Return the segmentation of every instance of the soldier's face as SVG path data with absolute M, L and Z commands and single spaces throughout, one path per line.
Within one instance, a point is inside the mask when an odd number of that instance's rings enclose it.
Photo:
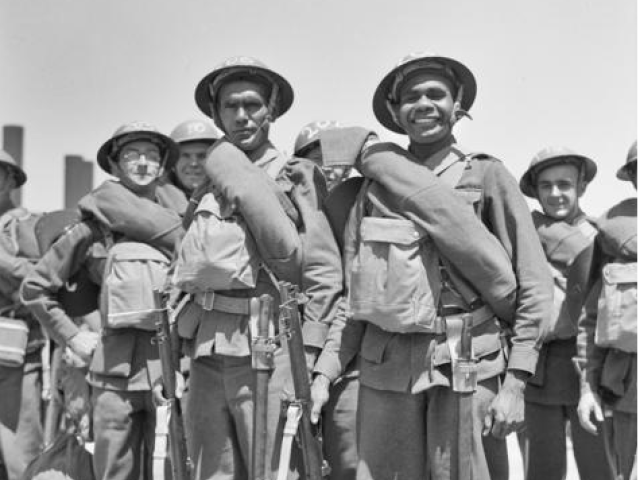
M 117 176 L 124 185 L 136 192 L 143 188 L 147 187 L 156 181 L 162 174 L 163 170 L 161 165 L 162 157 L 160 150 L 154 143 L 144 140 L 140 140 L 126 143 L 118 153 L 118 162 L 113 164 L 112 173 Z
M 180 144 L 180 156 L 175 167 L 175 173 L 181 183 L 188 189 L 193 190 L 201 185 L 205 180 L 206 176 L 204 168 L 204 163 L 206 159 L 207 148 L 211 145 L 207 142 L 194 141 Z
M 430 144 L 439 141 L 450 134 L 453 124 L 452 120 L 455 107 L 453 86 L 450 81 L 439 75 L 428 72 L 422 72 L 414 75 L 401 86 L 399 93 L 399 102 L 396 108 L 396 114 L 399 126 L 407 133 L 413 143 Z
M 584 192 L 586 186 L 584 182 L 580 181 L 580 173 L 578 167 L 574 165 L 561 165 L 549 166 L 537 174 L 537 194 L 539 202 L 545 214 L 556 220 L 564 220 L 569 221 L 573 219 L 579 211 L 579 198 Z
M 236 146 L 246 152 L 255 150 L 261 146 L 268 140 L 269 128 L 271 120 L 267 104 L 267 93 L 265 87 L 260 83 L 242 80 L 230 82 L 222 86 L 218 95 L 219 115 L 222 127 L 228 139 Z

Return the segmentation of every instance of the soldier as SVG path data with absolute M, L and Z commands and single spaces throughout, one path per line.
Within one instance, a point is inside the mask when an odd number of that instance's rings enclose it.
M 520 181 L 520 188 L 525 195 L 538 200 L 543 212 L 533 211 L 532 216 L 554 280 L 554 312 L 544 336 L 535 375 L 528 382 L 525 393 L 526 406 L 525 410 L 526 430 L 519 435 L 524 443 L 525 477 L 530 480 L 564 479 L 566 475 L 566 421 L 570 423 L 574 454 L 581 479 L 602 479 L 608 476 L 602 436 L 594 437 L 581 428 L 575 408 L 579 402 L 580 382 L 578 372 L 572 361 L 577 351 L 578 316 L 582 305 L 582 292 L 567 292 L 567 278 L 585 271 L 584 262 L 588 261 L 596 231 L 580 208 L 579 200 L 596 174 L 597 167 L 594 161 L 565 147 L 547 147 L 536 154 Z
M 253 443 L 252 420 L 254 410 L 251 335 L 250 319 L 255 298 L 267 293 L 275 299 L 276 313 L 279 300 L 277 281 L 285 281 L 300 285 L 307 298 L 304 310 L 303 336 L 309 371 L 323 345 L 333 315 L 334 305 L 343 285 L 339 253 L 322 209 L 325 186 L 315 164 L 303 159 L 288 159 L 275 149 L 269 139 L 271 124 L 289 109 L 293 100 L 293 89 L 283 77 L 257 60 L 247 57 L 233 57 L 222 63 L 200 81 L 194 94 L 201 111 L 212 118 L 225 135 L 211 149 L 204 165 L 210 184 L 191 201 L 202 198 L 193 215 L 193 224 L 183 240 L 174 278 L 177 285 L 193 294 L 193 300 L 178 318 L 178 329 L 192 345 L 190 389 L 186 420 L 191 436 L 189 443 L 196 479 L 226 478 L 243 479 L 250 475 Z M 275 368 L 270 378 L 268 399 L 258 398 L 260 402 L 267 401 L 268 419 L 266 446 L 266 467 L 268 472 L 278 471 L 279 445 L 276 430 L 281 433 L 281 398 L 285 384 L 290 383 L 289 358 L 275 339 Z M 232 275 L 220 273 L 213 263 L 203 267 L 201 279 L 197 274 L 198 245 L 215 245 L 223 241 L 226 251 L 246 252 L 223 263 L 239 276 L 226 286 Z M 232 228 L 236 235 L 234 242 L 224 240 Z M 191 244 L 190 235 L 197 237 L 199 227 L 206 238 L 197 238 Z M 214 246 L 207 251 L 213 255 L 225 254 Z
M 210 121 L 200 120 L 188 120 L 176 126 L 169 136 L 179 145 L 180 155 L 176 164 L 168 173 L 169 181 L 183 191 L 188 198 L 207 178 L 203 166 L 208 148 L 221 136 L 215 127 Z
M 97 156 L 99 167 L 116 178 L 105 182 L 79 201 L 82 220 L 66 232 L 54 243 L 22 285 L 22 298 L 58 344 L 69 347 L 74 354 L 89 365 L 88 380 L 92 388 L 93 423 L 95 444 L 93 462 L 96 478 L 106 480 L 141 478 L 150 479 L 155 423 L 154 387 L 161 375 L 158 348 L 154 343 L 156 307 L 153 302 L 153 288 L 162 288 L 165 283 L 169 258 L 183 232 L 181 218 L 187 203 L 182 193 L 175 187 L 160 181 L 166 168 L 171 169 L 178 158 L 178 146 L 149 123 L 135 122 L 121 126 L 99 149 Z M 68 280 L 83 268 L 88 269 L 91 280 L 101 286 L 99 303 L 102 323 L 100 334 L 81 329 L 65 312 L 57 295 Z
M 326 180 L 329 192 L 336 186 L 351 176 L 354 167 L 355 157 L 352 152 L 345 151 L 346 146 L 331 140 L 340 138 L 348 139 L 353 128 L 342 127 L 338 121 L 318 121 L 309 123 L 299 132 L 294 145 L 294 155 L 314 161 L 318 164 Z M 332 150 L 324 155 L 324 149 Z M 330 143 L 324 146 L 323 143 Z
M 11 197 L 11 192 L 25 183 L 28 177 L 7 152 L 0 150 L 0 313 L 0 402 L 0 479 L 18 480 L 30 461 L 40 452 L 43 437 L 41 417 L 42 401 L 42 352 L 45 341 L 38 323 L 19 302 L 18 293 L 21 281 L 31 270 L 39 254 L 34 228 L 37 216 L 15 205 Z
M 376 117 L 389 130 L 410 136 L 409 151 L 388 143 L 372 144 L 365 149 L 359 169 L 366 179 L 351 212 L 345 231 L 345 270 L 350 316 L 337 345 L 327 344 L 315 367 L 314 409 L 326 399 L 327 386 L 356 352 L 360 354 L 360 414 L 358 479 L 429 478 L 436 480 L 466 478 L 499 479 L 509 476 L 504 437 L 524 424 L 524 383 L 536 368 L 542 319 L 547 318 L 551 299 L 551 281 L 526 205 L 513 178 L 499 161 L 485 154 L 471 155 L 454 140 L 453 125 L 469 110 L 475 98 L 476 82 L 468 67 L 451 58 L 429 54 L 414 54 L 403 59 L 379 84 L 372 103 Z M 505 334 L 509 328 L 511 347 L 507 360 Z
M 357 445 L 356 438 L 358 391 L 359 387 L 357 358 L 353 358 L 341 376 L 332 383 L 329 393 L 329 401 L 324 408 L 322 426 L 325 457 L 331 467 L 330 480 L 347 480 L 355 478 L 357 463 Z M 359 127 L 345 127 L 334 121 L 318 121 L 306 125 L 297 136 L 294 147 L 294 155 L 312 160 L 318 164 L 324 175 L 330 192 L 349 177 L 365 142 L 372 132 Z M 345 208 L 340 195 L 328 197 L 325 207 L 330 220 L 340 213 Z M 342 244 L 341 239 L 336 239 L 338 244 Z
M 582 425 L 589 433 L 596 434 L 599 430 L 604 437 L 608 461 L 613 478 L 636 479 L 637 449 L 637 196 L 620 202 L 596 220 L 597 234 L 591 271 L 593 276 L 585 307 L 585 314 L 580 323 L 578 359 L 584 367 L 578 413 Z M 617 171 L 617 179 L 631 182 L 637 190 L 637 142 L 633 143 L 627 155 L 626 163 Z

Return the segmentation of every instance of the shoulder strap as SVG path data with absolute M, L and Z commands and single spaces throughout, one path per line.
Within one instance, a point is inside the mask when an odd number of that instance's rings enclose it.
M 442 164 L 437 167 L 434 172 L 441 180 L 454 189 L 459 185 L 466 171 L 472 169 L 471 161 L 485 155 L 486 154 L 476 152 L 465 154 L 456 150 L 459 156 L 458 160 L 454 158 L 450 161 Z

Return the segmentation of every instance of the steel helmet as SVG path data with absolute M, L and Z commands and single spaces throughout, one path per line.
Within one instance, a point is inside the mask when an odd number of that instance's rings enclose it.
M 463 64 L 451 58 L 427 52 L 416 52 L 403 57 L 397 64 L 382 80 L 376 89 L 373 99 L 373 108 L 375 116 L 382 125 L 394 132 L 401 134 L 405 133 L 395 121 L 390 111 L 390 106 L 397 103 L 397 97 L 398 89 L 409 75 L 417 71 L 435 69 L 454 82 L 458 90 L 460 105 L 465 112 L 469 111 L 474 102 L 477 91 L 477 86 L 475 78 L 471 71 Z
M 555 164 L 570 163 L 575 164 L 580 170 L 584 172 L 584 181 L 588 183 L 592 181 L 597 172 L 597 165 L 593 160 L 566 147 L 561 146 L 559 147 L 547 147 L 541 150 L 533 157 L 528 168 L 521 178 L 519 183 L 521 191 L 527 196 L 533 198 L 537 198 L 536 183 L 537 174 L 542 170 Z
M 332 120 L 328 120 L 324 121 L 315 121 L 305 125 L 299 133 L 295 141 L 294 150 L 294 154 L 297 155 L 301 154 L 308 147 L 315 143 L 320 141 L 320 132 L 331 129 L 338 128 L 342 126 L 338 121 Z
M 629 177 L 628 166 L 636 162 L 637 164 L 637 141 L 638 140 L 634 141 L 629 150 L 627 156 L 626 161 L 624 165 L 618 169 L 616 176 L 618 179 L 626 181 L 631 181 L 631 178 Z
M 97 152 L 97 160 L 100 167 L 107 173 L 111 173 L 110 159 L 115 160 L 119 151 L 124 145 L 133 141 L 142 140 L 146 140 L 155 144 L 159 147 L 164 158 L 163 165 L 167 170 L 172 168 L 175 164 L 179 156 L 179 150 L 177 144 L 170 138 L 158 131 L 156 127 L 148 123 L 142 122 L 132 122 L 123 125 L 116 130 L 111 138 L 104 143 Z
M 216 114 L 216 97 L 221 87 L 226 83 L 224 79 L 236 74 L 244 74 L 249 77 L 258 77 L 268 82 L 272 87 L 268 104 L 273 120 L 284 114 L 292 105 L 294 96 L 292 87 L 286 79 L 266 66 L 263 62 L 251 57 L 243 56 L 236 56 L 228 59 L 218 65 L 198 83 L 195 92 L 195 101 L 200 110 L 206 115 L 214 119 L 219 126 L 220 124 Z
M 26 173 L 24 171 L 17 163 L 11 155 L 7 152 L 1 149 L 0 150 L 0 166 L 7 167 L 11 171 L 14 176 L 16 183 L 15 188 L 21 187 L 25 183 L 27 179 Z
M 171 139 L 178 144 L 195 141 L 201 141 L 213 143 L 218 140 L 221 136 L 217 129 L 210 121 L 206 120 L 193 119 L 182 122 L 174 128 L 170 135 Z

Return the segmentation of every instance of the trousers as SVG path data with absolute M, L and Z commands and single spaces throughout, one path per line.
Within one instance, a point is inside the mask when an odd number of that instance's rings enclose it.
M 156 417 L 151 391 L 119 391 L 102 389 L 94 386 L 92 393 L 94 432 L 94 450 L 93 463 L 96 480 L 151 480 L 152 476 L 151 462 L 153 449 Z
M 194 480 L 244 480 L 249 478 L 253 440 L 254 381 L 250 357 L 240 357 L 215 354 L 192 359 L 186 423 L 189 434 L 188 445 L 194 468 Z M 275 351 L 275 367 L 269 380 L 267 439 L 266 443 L 267 469 L 271 478 L 275 478 L 278 470 L 282 432 L 285 420 L 282 407 L 283 393 L 285 389 L 291 392 L 289 357 L 279 350 Z M 294 443 L 292 451 L 289 478 L 297 478 L 301 456 Z
M 18 480 L 28 465 L 40 452 L 43 440 L 42 415 L 42 394 L 41 369 L 30 363 L 29 355 L 26 364 L 22 367 L 0 367 L 0 480 Z M 39 352 L 35 357 L 39 358 Z
M 359 401 L 360 428 L 358 438 L 358 457 L 357 480 L 411 480 L 429 478 L 433 480 L 458 480 L 452 477 L 453 463 L 458 461 L 452 454 L 452 446 L 456 441 L 455 419 L 457 415 L 455 394 L 449 387 L 437 386 L 418 394 L 380 390 L 361 385 Z M 482 428 L 484 416 L 498 389 L 499 379 L 495 377 L 479 382 L 474 396 L 473 419 L 472 468 L 474 480 L 508 480 L 508 460 L 505 440 L 490 436 L 482 437 Z
M 355 480 L 357 465 L 357 423 L 359 381 L 357 376 L 343 377 L 331 386 L 329 400 L 324 410 L 323 419 L 323 447 L 325 458 L 332 469 L 328 480 Z
M 581 427 L 577 414 L 576 405 L 544 405 L 527 401 L 525 411 L 526 431 L 519 435 L 523 448 L 523 453 L 525 468 L 525 479 L 530 480 L 561 480 L 566 477 L 567 469 L 567 448 L 566 421 L 570 423 L 573 452 L 581 480 L 594 480 L 607 479 L 608 471 L 604 445 L 604 438 L 601 431 L 598 436 L 592 435 Z

